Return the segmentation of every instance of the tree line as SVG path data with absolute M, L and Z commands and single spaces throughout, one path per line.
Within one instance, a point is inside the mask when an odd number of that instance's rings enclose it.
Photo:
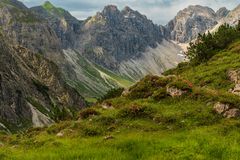
M 186 54 L 191 63 L 196 65 L 201 63 L 206 62 L 212 57 L 219 51 L 224 49 L 230 44 L 235 41 L 235 40 L 240 38 L 240 20 L 237 26 L 230 26 L 229 24 L 225 24 L 219 27 L 219 28 L 216 32 L 212 33 L 208 32 L 209 33 L 199 34 L 197 39 L 193 42 L 191 42 L 187 52 Z

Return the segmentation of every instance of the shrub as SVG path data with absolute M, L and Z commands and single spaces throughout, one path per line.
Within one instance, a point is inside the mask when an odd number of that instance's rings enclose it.
M 167 95 L 166 88 L 161 88 L 157 90 L 153 93 L 152 98 L 157 101 L 159 101 L 161 99 L 166 97 Z
M 105 100 L 114 98 L 119 97 L 121 96 L 124 90 L 124 88 L 114 88 L 116 89 L 111 89 L 111 90 L 107 92 L 107 94 L 102 97 L 101 97 L 99 101 L 101 102 Z
M 70 127 L 72 122 L 70 121 L 66 121 L 56 124 L 53 125 L 47 128 L 47 130 L 46 130 L 48 134 L 56 134 L 60 132 L 60 131 L 65 129 L 69 127 L 69 125 Z
M 173 79 L 170 77 L 166 77 L 150 76 L 151 75 L 147 76 L 139 82 L 137 83 L 129 89 L 129 94 L 127 96 L 128 98 L 133 99 L 147 98 L 153 95 L 154 92 L 160 88 L 164 87 Z
M 115 119 L 113 117 L 109 117 L 101 116 L 97 119 L 96 120 L 96 121 L 101 123 L 103 125 L 110 125 L 115 123 Z
M 87 108 L 89 109 L 86 109 L 80 112 L 80 118 L 82 119 L 86 119 L 90 117 L 91 116 L 99 115 L 100 113 L 97 111 L 91 108 Z
M 192 91 L 193 84 L 190 82 L 186 80 L 180 79 L 181 78 L 177 79 L 172 82 L 168 84 L 168 87 L 175 87 L 184 91 Z
M 172 69 L 170 69 L 164 72 L 163 75 L 167 76 L 168 75 L 179 75 L 180 74 L 190 67 L 191 67 L 189 62 L 183 62 L 179 63 L 177 67 Z
M 218 50 L 223 49 L 224 49 L 231 43 L 237 39 L 240 35 L 240 29 L 239 31 L 240 22 L 237 27 L 233 27 L 227 24 L 225 24 L 219 27 L 218 31 L 212 34 L 211 33 L 205 34 L 205 32 L 202 36 L 200 33 L 197 39 L 194 43 L 190 42 L 190 46 L 188 49 L 187 55 L 189 59 L 190 59 L 192 64 L 199 64 L 203 62 L 206 62 L 216 54 Z
M 95 136 L 102 135 L 103 134 L 103 130 L 100 128 L 93 126 L 95 127 L 89 127 L 85 128 L 84 127 L 82 131 L 83 135 L 88 136 Z
M 152 108 L 144 106 L 132 105 L 132 106 L 125 108 L 119 111 L 118 116 L 118 117 L 125 118 L 132 118 L 130 119 L 139 118 L 152 118 L 154 113 L 154 110 Z

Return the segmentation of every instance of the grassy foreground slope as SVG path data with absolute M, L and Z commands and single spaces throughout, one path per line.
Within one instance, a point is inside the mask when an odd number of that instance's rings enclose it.
M 100 115 L 78 121 L 69 121 L 60 123 L 46 129 L 36 129 L 24 134 L 12 136 L 1 136 L 2 145 L 0 153 L 2 159 L 40 159 L 113 159 L 194 159 L 232 159 L 240 154 L 240 145 L 238 141 L 240 137 L 239 130 L 240 121 L 236 120 L 226 120 L 212 113 L 212 107 L 199 100 L 192 101 L 187 98 L 173 100 L 169 98 L 163 100 L 157 103 L 152 100 L 141 100 L 129 101 L 124 98 L 118 98 L 110 102 L 117 108 L 113 110 L 105 110 L 99 107 L 94 108 Z M 137 111 L 129 114 L 125 114 L 126 110 L 135 108 L 133 106 L 147 106 L 141 113 Z M 59 132 L 64 133 L 63 137 L 55 136 Z M 104 137 L 110 135 L 109 139 Z
M 213 107 L 216 102 L 228 103 L 238 108 L 240 105 L 240 97 L 228 92 L 228 90 L 234 86 L 227 76 L 228 69 L 240 69 L 240 53 L 239 51 L 240 41 L 236 41 L 225 49 L 216 53 L 208 62 L 195 66 L 184 64 L 179 65 L 176 69 L 168 71 L 164 74 L 173 74 L 178 75 L 166 77 L 148 76 L 130 88 L 128 93 L 121 97 L 107 100 L 92 107 L 84 110 L 80 112 L 76 120 L 66 121 L 56 124 L 47 128 L 39 128 L 31 129 L 22 134 L 10 135 L 1 134 L 0 139 L 0 159 L 32 160 L 33 159 L 40 160 L 44 159 L 57 160 L 67 160 L 71 159 L 88 160 L 114 160 L 151 160 L 200 159 L 214 160 L 223 159 L 240 159 L 240 120 L 236 118 L 232 119 L 223 118 L 222 115 L 217 114 L 213 111 Z M 167 94 L 166 88 L 173 86 L 186 91 L 184 95 L 173 98 Z

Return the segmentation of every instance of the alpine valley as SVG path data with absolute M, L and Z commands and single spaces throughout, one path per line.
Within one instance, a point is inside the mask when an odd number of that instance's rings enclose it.
M 240 155 L 238 140 L 240 136 L 239 131 L 240 119 L 240 60 L 240 23 L 240 5 L 231 11 L 224 7 L 216 11 L 206 6 L 192 5 L 178 12 L 176 16 L 165 25 L 158 25 L 139 12 L 127 6 L 120 10 L 116 5 L 108 5 L 94 15 L 84 20 L 79 20 L 70 14 L 67 10 L 58 7 L 47 1 L 42 5 L 29 8 L 17 0 L 0 0 L 0 159 L 123 159 L 238 159 Z

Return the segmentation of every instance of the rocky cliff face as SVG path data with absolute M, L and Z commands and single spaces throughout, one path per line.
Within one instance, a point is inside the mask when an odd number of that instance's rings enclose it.
M 36 53 L 42 54 L 50 59 L 54 59 L 56 61 L 62 61 L 61 52 L 61 43 L 57 36 L 55 31 L 51 27 L 46 20 L 41 18 L 41 17 L 34 14 L 26 7 L 22 4 L 16 0 L 4 0 L 0 2 L 0 20 L 1 32 L 7 37 L 11 37 L 9 40 L 12 44 L 17 45 L 21 45 L 31 50 Z
M 0 109 L 1 119 L 0 117 L 1 126 L 4 126 L 10 130 L 16 130 L 22 128 L 33 126 L 42 126 L 47 125 L 59 119 L 64 117 L 64 114 L 70 114 L 74 110 L 78 110 L 86 106 L 85 100 L 73 89 L 67 85 L 63 78 L 59 69 L 50 59 L 60 66 L 60 64 L 66 65 L 65 64 L 62 48 L 61 41 L 55 31 L 50 25 L 46 19 L 44 19 L 40 16 L 36 15 L 21 3 L 16 0 L 2 0 L 0 3 L 0 26 L 1 40 L 0 45 L 1 61 L 0 65 L 1 65 L 0 73 L 1 77 L 1 92 Z
M 141 78 L 147 74 L 161 74 L 164 70 L 174 66 L 183 59 L 177 56 L 181 49 L 170 42 L 162 43 L 166 41 L 163 35 L 162 27 L 155 24 L 145 16 L 136 11 L 132 10 L 131 8 L 127 7 L 120 11 L 115 5 L 109 5 L 104 8 L 102 12 L 98 12 L 95 16 L 91 17 L 84 22 L 81 31 L 82 34 L 78 42 L 77 47 L 88 60 L 106 68 L 116 73 L 134 80 Z M 172 54 L 167 61 L 163 58 L 170 54 Z M 160 50 L 161 47 L 166 49 L 169 48 L 169 52 L 165 50 Z M 175 49 L 170 49 L 173 45 Z M 149 50 L 153 51 L 150 54 Z
M 160 46 L 164 38 L 162 34 L 162 30 L 145 16 L 136 11 L 126 6 L 121 12 L 116 6 L 110 5 L 105 7 L 102 12 L 98 12 L 95 16 L 91 17 L 84 21 L 80 22 L 74 18 L 66 11 L 60 8 L 55 7 L 47 1 L 43 6 L 31 8 L 35 15 L 39 15 L 47 20 L 50 25 L 54 30 L 59 40 L 61 41 L 65 59 L 67 61 L 63 70 L 70 84 L 87 92 L 98 96 L 104 93 L 109 89 L 118 86 L 120 81 L 133 81 L 137 80 L 147 74 L 159 74 L 170 66 L 172 67 L 182 60 L 176 55 L 180 52 L 180 48 L 176 46 L 174 51 L 169 54 L 173 55 L 167 60 L 169 64 L 159 64 L 159 62 L 167 62 L 160 59 L 169 53 L 167 53 L 156 48 Z M 155 49 L 158 51 L 148 57 L 146 52 L 148 48 Z M 145 61 L 150 64 L 143 65 L 141 60 L 143 57 L 152 59 Z M 174 56 L 174 61 L 169 60 Z M 122 82 L 119 86 L 125 86 Z M 151 69 L 150 66 L 154 66 L 156 67 Z M 173 44 L 167 47 L 174 46 Z
M 220 9 L 216 11 L 216 15 L 219 20 L 225 17 L 229 14 L 230 11 L 225 7 L 224 7 L 220 8 Z
M 82 33 L 78 46 L 82 50 L 84 55 L 90 60 L 109 69 L 114 70 L 118 69 L 120 62 L 126 60 L 140 56 L 140 53 L 145 51 L 146 47 L 151 47 L 155 48 L 159 42 L 161 43 L 163 36 L 158 25 L 154 25 L 152 21 L 148 20 L 146 16 L 140 14 L 139 12 L 135 11 L 128 7 L 125 7 L 121 12 L 116 6 L 110 5 L 111 6 L 106 6 L 102 12 L 99 12 L 94 16 L 85 21 L 81 31 Z
M 75 47 L 74 46 L 75 42 L 78 38 L 82 22 L 78 20 L 74 17 L 67 11 L 61 8 L 58 8 L 56 7 L 48 1 L 47 1 L 41 6 L 34 7 L 30 9 L 34 14 L 41 17 L 41 18 L 46 20 L 51 27 L 55 32 L 61 43 L 61 48 L 66 49 Z
M 225 8 L 221 8 L 216 12 L 210 8 L 197 5 L 195 6 L 190 6 L 179 12 L 178 13 L 176 17 L 167 24 L 166 29 L 165 35 L 171 39 L 178 42 L 183 43 L 184 43 L 188 42 L 197 37 L 199 33 L 203 33 L 212 28 L 218 24 L 219 19 L 221 19 L 227 15 L 229 11 Z
M 0 80 L 0 122 L 4 128 L 13 131 L 23 128 L 33 126 L 39 127 L 40 126 L 48 125 L 59 119 L 64 114 L 71 114 L 71 111 L 80 109 L 86 105 L 84 100 L 77 92 L 65 83 L 56 65 L 46 59 L 42 56 L 32 52 L 24 47 L 7 45 L 9 42 L 4 39 L 1 34 L 0 39 Z
M 238 24 L 240 19 L 240 5 L 238 5 L 238 6 L 227 14 L 224 18 L 220 19 L 218 25 L 216 25 L 213 29 L 212 27 L 211 31 L 214 31 L 218 29 L 219 27 L 220 26 L 226 23 L 227 24 L 229 24 L 233 26 Z

